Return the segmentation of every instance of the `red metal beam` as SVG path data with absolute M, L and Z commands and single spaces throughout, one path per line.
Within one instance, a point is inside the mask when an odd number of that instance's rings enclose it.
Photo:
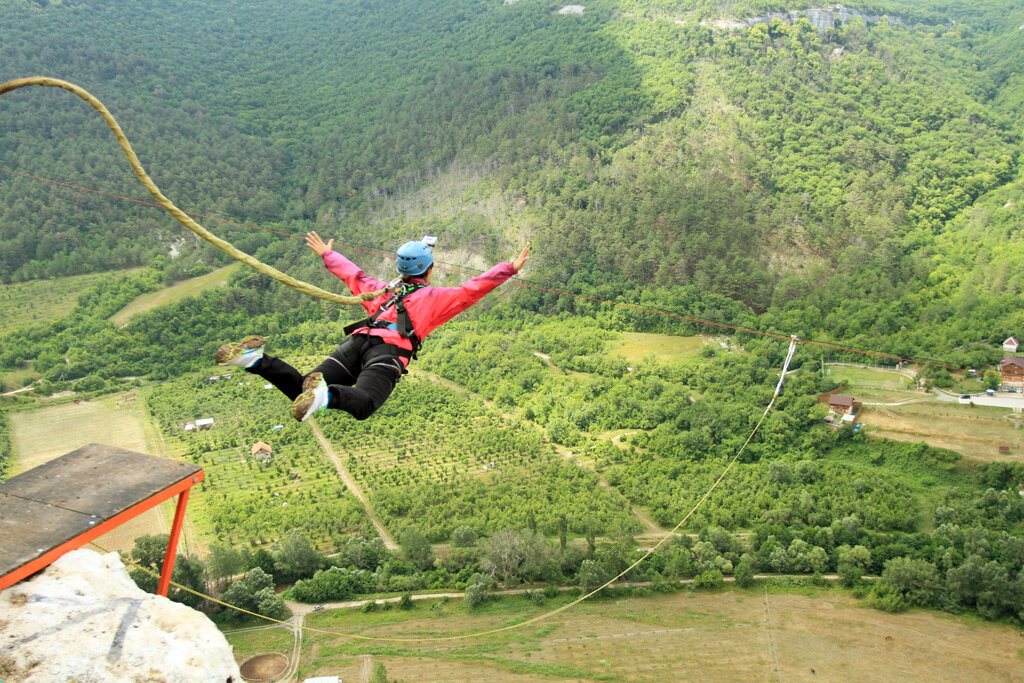
M 189 487 L 180 493 L 172 526 L 169 536 L 168 544 L 157 591 L 158 595 L 167 596 L 172 573 L 176 557 L 178 541 L 184 518 L 190 491 Z

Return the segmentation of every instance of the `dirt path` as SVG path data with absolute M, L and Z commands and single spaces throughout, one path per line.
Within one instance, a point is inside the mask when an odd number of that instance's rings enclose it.
M 494 402 L 463 386 L 434 374 L 421 371 L 416 368 L 409 368 L 409 375 L 440 384 L 458 393 L 469 395 L 485 404 L 489 408 L 499 411 L 503 418 L 521 420 L 522 419 L 518 412 L 507 412 L 498 408 Z
M 361 663 L 360 680 L 364 683 L 369 683 L 372 672 L 372 655 L 365 654 L 361 656 Z
M 330 443 L 325 437 L 315 421 L 309 423 L 315 436 L 319 442 L 324 452 L 334 465 L 341 479 L 350 492 L 361 501 L 368 516 L 388 549 L 395 550 L 399 547 L 395 540 L 373 511 L 368 498 L 343 464 Z
M 369 603 L 397 603 L 402 599 L 401 595 L 383 598 L 368 598 L 355 600 L 328 602 L 322 603 L 322 610 L 330 610 L 359 608 Z M 288 621 L 292 624 L 302 626 L 305 617 L 313 612 L 313 605 L 289 600 L 284 600 L 285 604 L 294 616 Z M 464 591 L 443 591 L 409 595 L 413 601 L 418 601 L 445 598 L 452 599 L 462 599 L 466 596 Z M 539 590 L 539 585 L 527 588 L 500 589 L 488 592 L 492 595 L 519 595 Z M 789 577 L 796 578 L 806 578 L 810 575 L 794 574 L 755 574 L 754 579 L 761 580 Z M 651 582 L 637 581 L 616 581 L 613 586 L 631 586 L 636 587 L 651 586 Z M 276 627 L 271 625 L 225 631 L 225 633 L 238 633 Z M 676 579 L 671 582 L 684 586 L 694 583 L 695 578 Z M 838 574 L 826 574 L 821 577 L 830 582 L 838 582 Z M 577 586 L 558 586 L 559 593 L 577 590 Z M 735 576 L 725 576 L 723 581 L 730 583 L 735 581 Z M 876 580 L 876 576 L 864 575 L 864 580 Z

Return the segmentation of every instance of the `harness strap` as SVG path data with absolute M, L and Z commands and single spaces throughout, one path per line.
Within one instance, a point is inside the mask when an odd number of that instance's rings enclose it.
M 364 327 L 392 329 L 411 341 L 413 346 L 412 352 L 400 347 L 393 347 L 401 352 L 396 354 L 411 359 L 416 359 L 421 342 L 416 334 L 405 306 L 404 297 L 427 285 L 419 284 L 411 284 L 403 287 L 398 291 L 373 314 L 361 320 L 348 325 L 342 330 L 346 335 L 350 335 L 356 330 Z M 396 309 L 398 323 L 376 320 L 380 315 L 392 306 Z

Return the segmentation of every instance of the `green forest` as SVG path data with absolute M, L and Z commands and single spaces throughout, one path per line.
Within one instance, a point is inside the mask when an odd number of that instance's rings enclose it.
M 27 88 L 0 96 L 0 298 L 13 310 L 0 314 L 0 382 L 4 391 L 32 385 L 32 391 L 0 399 L 0 478 L 12 455 L 7 411 L 28 410 L 67 390 L 80 397 L 137 389 L 145 393 L 150 418 L 180 456 L 204 465 L 210 475 L 195 497 L 213 583 L 241 603 L 279 614 L 267 581 L 295 582 L 295 596 L 313 602 L 381 591 L 506 586 L 525 581 L 595 587 L 628 567 L 643 528 L 636 509 L 665 530 L 680 522 L 743 445 L 773 394 L 790 335 L 838 347 L 800 345 L 782 394 L 733 470 L 669 545 L 626 578 L 660 583 L 696 577 L 707 585 L 760 573 L 840 574 L 841 581 L 890 611 L 917 605 L 1024 621 L 1024 464 L 968 461 L 952 451 L 825 426 L 819 396 L 841 386 L 820 370 L 828 359 L 892 366 L 894 356 L 983 372 L 999 363 L 1003 338 L 1024 335 L 1024 156 L 1023 7 L 1013 1 L 875 0 L 824 27 L 789 12 L 809 5 L 768 0 L 593 0 L 577 15 L 548 0 L 451 0 L 141 1 L 125 6 L 106 0 L 15 0 L 0 4 L 0 80 L 43 74 L 72 81 L 104 100 L 163 193 L 215 233 L 286 273 L 332 290 L 343 289 L 297 237 L 314 228 L 376 278 L 391 279 L 395 244 L 436 233 L 439 282 L 454 285 L 533 242 L 531 261 L 519 277 L 434 334 L 386 406 L 366 423 L 331 414 L 317 421 L 402 547 L 392 552 L 377 545 L 361 504 L 343 488 L 309 430 L 290 421 L 284 399 L 255 382 L 209 382 L 216 347 L 253 332 L 268 336 L 274 353 L 309 360 L 326 355 L 359 312 L 305 297 L 247 269 L 236 271 L 226 286 L 134 315 L 122 328 L 110 319 L 137 297 L 228 263 L 160 210 L 108 195 L 149 201 L 98 115 L 73 95 L 53 88 Z M 625 361 L 608 350 L 619 332 L 728 336 L 693 359 Z M 217 417 L 218 430 L 185 437 L 180 426 L 203 414 Z M 243 458 L 257 438 L 279 451 L 270 465 Z M 953 382 L 946 369 L 928 369 L 928 385 Z

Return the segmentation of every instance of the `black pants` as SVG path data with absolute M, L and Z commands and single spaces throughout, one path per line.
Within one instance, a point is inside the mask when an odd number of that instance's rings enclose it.
M 378 337 L 366 335 L 352 335 L 344 340 L 313 372 L 321 372 L 332 394 L 328 408 L 344 410 L 359 420 L 367 419 L 385 402 L 399 380 L 404 368 L 396 347 L 385 343 Z M 305 376 L 283 360 L 265 354 L 260 363 L 249 371 L 264 378 L 293 401 L 300 393 Z

